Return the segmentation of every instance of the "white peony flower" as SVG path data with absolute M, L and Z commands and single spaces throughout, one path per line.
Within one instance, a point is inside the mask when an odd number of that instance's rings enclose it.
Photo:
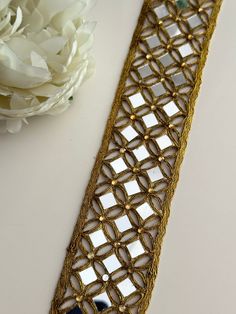
M 70 99 L 76 90 L 87 77 L 93 72 L 94 66 L 93 60 L 89 54 L 93 41 L 93 34 L 95 23 L 85 21 L 84 16 L 93 4 L 95 0 L 0 0 L 0 132 L 9 132 L 14 133 L 19 131 L 23 123 L 27 123 L 26 118 L 36 115 L 50 114 L 54 115 L 65 111 L 70 105 Z

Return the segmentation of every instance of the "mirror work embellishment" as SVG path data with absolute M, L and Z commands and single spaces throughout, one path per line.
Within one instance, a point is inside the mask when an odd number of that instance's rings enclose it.
M 170 211 L 170 204 L 178 180 L 180 167 L 183 157 L 194 110 L 194 106 L 200 86 L 202 71 L 206 60 L 209 43 L 221 4 L 221 0 L 155 1 L 144 1 L 144 3 L 130 47 L 100 150 L 95 164 L 82 206 L 67 253 L 62 271 L 51 307 L 50 314 L 113 313 L 145 313 L 149 303 L 157 272 L 162 241 Z

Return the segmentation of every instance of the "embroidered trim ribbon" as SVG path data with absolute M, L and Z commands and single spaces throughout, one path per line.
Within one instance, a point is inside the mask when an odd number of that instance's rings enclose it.
M 215 27 L 216 20 L 222 0 L 197 0 L 181 1 L 165 0 L 159 1 L 149 0 L 144 3 L 130 47 L 102 142 L 80 212 L 67 253 L 62 271 L 51 307 L 50 314 L 109 313 L 144 313 L 147 309 L 157 273 L 162 241 L 170 212 L 170 205 L 176 186 L 194 111 L 194 107 L 200 86 L 202 71 L 206 60 L 210 38 Z

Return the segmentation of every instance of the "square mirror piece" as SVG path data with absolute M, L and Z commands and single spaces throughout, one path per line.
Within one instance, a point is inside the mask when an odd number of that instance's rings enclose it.
M 124 184 L 126 190 L 129 196 L 133 195 L 140 192 L 140 188 L 136 180 L 134 180 L 129 182 L 128 182 Z
M 119 218 L 115 220 L 115 222 L 117 229 L 121 232 L 123 232 L 127 230 L 132 228 L 132 226 L 129 219 L 128 219 L 127 215 L 123 215 L 125 216 Z
M 146 78 L 152 75 L 153 73 L 150 67 L 148 66 L 150 65 L 145 65 L 143 66 L 139 68 L 138 67 L 138 71 L 140 75 L 142 78 Z
M 127 169 L 127 167 L 123 159 L 121 158 L 119 158 L 110 163 L 115 172 L 118 174 Z
M 156 139 L 156 141 L 161 150 L 165 149 L 173 145 L 172 141 L 170 139 L 167 135 L 164 135 Z
M 172 79 L 175 85 L 175 86 L 179 86 L 185 84 L 186 82 L 186 81 L 185 77 L 183 73 L 178 73 L 173 75 L 172 74 Z
M 151 36 L 146 39 L 146 41 L 150 49 L 152 49 L 158 47 L 160 45 L 160 41 L 158 37 L 155 35 Z
M 149 157 L 150 156 L 147 150 L 143 144 L 142 146 L 138 147 L 138 148 L 133 150 L 133 152 L 138 161 L 141 161 Z
M 200 18 L 196 13 L 195 15 L 193 15 L 187 19 L 189 24 L 192 29 L 197 27 L 202 24 L 202 20 Z
M 116 200 L 113 194 L 112 193 L 108 193 L 108 194 L 103 195 L 100 197 L 99 198 L 101 202 L 104 209 L 107 209 L 117 204 Z
M 153 182 L 163 179 L 163 175 L 159 167 L 157 165 L 157 167 L 149 169 L 148 171 L 147 169 L 147 173 L 151 181 Z
M 127 247 L 132 258 L 134 258 L 144 253 L 145 253 L 145 251 L 140 241 L 138 240 L 136 241 L 131 243 L 127 245 Z
M 193 51 L 190 44 L 188 42 L 187 44 L 180 46 L 178 49 L 180 53 L 183 58 L 188 56 L 194 53 L 193 52 Z
M 155 96 L 158 96 L 156 97 L 163 95 L 166 91 L 166 90 L 161 82 L 160 82 L 156 84 L 151 87 L 152 90 Z
M 181 34 L 181 33 L 180 29 L 179 29 L 177 24 L 175 23 L 171 24 L 170 26 L 166 27 L 166 30 L 170 37 L 172 38 L 177 36 Z
M 131 103 L 133 108 L 136 108 L 141 106 L 145 104 L 145 101 L 141 93 L 137 93 L 129 97 L 129 99 Z
M 130 141 L 133 140 L 136 136 L 137 138 L 138 134 L 134 129 L 132 126 L 130 126 L 126 127 L 126 128 L 121 131 L 123 132 L 121 132 L 123 136 L 128 140 L 126 141 Z
M 87 285 L 97 280 L 97 277 L 95 272 L 93 268 L 94 267 L 90 267 L 80 272 L 79 273 L 79 274 L 84 285 Z
M 129 278 L 128 278 L 124 280 L 117 285 L 118 288 L 124 297 L 126 297 L 133 293 L 133 292 L 137 290 L 136 289 L 135 287 Z
M 107 240 L 102 230 L 98 230 L 91 234 L 89 236 L 91 240 L 94 247 L 96 248 L 101 245 L 102 245 L 107 242 Z
M 100 312 L 110 307 L 111 306 L 111 302 L 106 292 L 105 292 L 101 294 L 97 296 L 96 295 L 93 299 L 93 303 L 94 302 L 96 307 L 97 307 L 98 312 Z
M 121 268 L 122 265 L 121 264 L 115 254 L 112 255 L 105 259 L 103 261 L 104 264 L 109 273 L 111 273 L 115 271 L 120 268 Z
M 168 67 L 170 65 L 174 63 L 174 60 L 169 53 L 167 53 L 159 57 L 159 61 L 161 62 L 164 67 Z
M 154 212 L 151 207 L 148 203 L 145 203 L 136 208 L 136 210 L 142 219 L 144 220 L 153 215 L 154 213 Z
M 148 114 L 142 117 L 143 120 L 145 125 L 146 125 L 147 128 L 157 125 L 158 125 L 158 121 L 156 117 L 153 113 L 149 113 L 151 114 Z
M 173 102 L 175 101 L 172 101 L 168 103 L 164 106 L 163 105 L 163 109 L 168 116 L 171 117 L 177 113 L 179 112 L 179 110 L 175 103 Z
M 165 5 L 163 4 L 159 6 L 154 9 L 155 12 L 159 19 L 161 19 L 169 15 L 169 13 Z

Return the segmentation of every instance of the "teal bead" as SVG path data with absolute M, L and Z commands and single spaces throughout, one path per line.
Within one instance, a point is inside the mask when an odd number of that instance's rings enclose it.
M 177 7 L 181 9 L 187 8 L 188 6 L 188 0 L 176 0 Z

